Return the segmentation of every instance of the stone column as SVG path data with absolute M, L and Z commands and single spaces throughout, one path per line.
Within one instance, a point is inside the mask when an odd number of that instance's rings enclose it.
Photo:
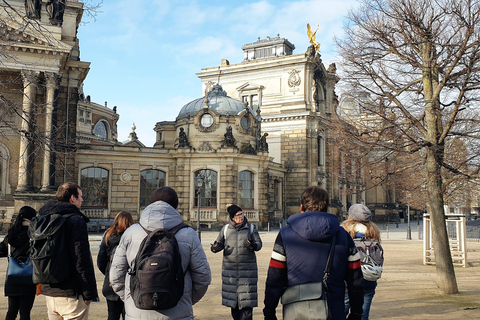
M 42 183 L 42 187 L 41 191 L 46 192 L 54 189 L 54 186 L 50 184 L 51 170 L 51 155 L 52 151 L 51 147 L 52 121 L 53 115 L 55 94 L 55 90 L 58 89 L 58 83 L 60 78 L 59 74 L 48 72 L 45 73 L 47 91 L 46 92 L 45 119 L 45 130 L 44 134 L 45 138 L 44 145 L 44 157 L 43 168 Z
M 32 112 L 36 95 L 39 72 L 28 70 L 22 70 L 23 86 L 23 107 L 22 114 L 21 135 L 19 155 L 19 163 L 18 182 L 16 191 L 21 192 L 30 191 L 32 188 L 29 169 L 28 168 L 29 160 L 31 156 L 30 152 L 30 140 L 31 130 Z

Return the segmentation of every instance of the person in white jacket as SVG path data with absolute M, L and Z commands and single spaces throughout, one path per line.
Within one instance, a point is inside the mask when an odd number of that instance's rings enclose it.
M 182 265 L 185 275 L 184 294 L 176 306 L 170 309 L 160 311 L 152 310 L 144 310 L 136 308 L 130 292 L 130 276 L 128 272 L 134 261 L 141 243 L 148 233 L 142 228 L 152 231 L 158 228 L 171 229 L 182 222 L 182 217 L 176 209 L 178 205 L 178 196 L 174 189 L 167 187 L 161 187 L 154 192 L 150 199 L 150 205 L 142 212 L 139 223 L 134 224 L 125 231 L 119 243 L 111 264 L 110 275 L 110 282 L 114 290 L 125 303 L 125 319 L 194 319 L 192 306 L 200 300 L 206 292 L 211 281 L 211 271 L 204 251 L 196 233 L 192 228 L 182 228 L 175 234 L 182 260 Z

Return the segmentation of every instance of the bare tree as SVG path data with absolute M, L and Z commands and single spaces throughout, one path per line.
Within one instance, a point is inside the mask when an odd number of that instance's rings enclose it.
M 383 113 L 375 112 L 382 120 L 382 125 L 377 128 L 364 128 L 363 133 L 381 147 L 394 153 L 417 154 L 415 163 L 404 163 L 405 172 L 416 165 L 424 175 L 432 224 L 438 285 L 441 292 L 450 294 L 458 291 L 445 223 L 444 202 L 447 195 L 446 187 L 457 181 L 479 178 L 479 125 L 478 108 L 480 77 L 480 2 L 472 0 L 361 0 L 362 7 L 349 13 L 345 39 L 337 40 L 343 62 L 341 76 L 346 84 L 371 94 L 381 107 Z M 390 132 L 384 135 L 378 130 Z M 463 151 L 454 153 L 455 149 Z

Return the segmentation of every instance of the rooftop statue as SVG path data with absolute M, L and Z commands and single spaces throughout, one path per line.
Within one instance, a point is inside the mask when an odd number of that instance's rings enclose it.
M 318 31 L 319 27 L 318 23 L 317 26 L 317 28 L 313 33 L 310 26 L 307 22 L 307 34 L 309 38 L 310 44 L 315 47 L 315 52 L 318 52 L 320 49 L 320 43 L 319 43 L 315 40 L 316 32 Z

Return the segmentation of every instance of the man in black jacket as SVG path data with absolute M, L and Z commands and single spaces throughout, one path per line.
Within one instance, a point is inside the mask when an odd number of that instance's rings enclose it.
M 82 319 L 88 319 L 89 305 L 91 301 L 98 301 L 98 296 L 93 263 L 88 239 L 87 224 L 89 220 L 79 209 L 83 201 L 81 188 L 76 183 L 68 182 L 59 187 L 56 194 L 57 201 L 52 200 L 45 204 L 39 211 L 39 215 L 57 214 L 64 215 L 73 213 L 74 215 L 67 217 L 65 224 L 65 235 L 67 235 L 64 240 L 67 246 L 69 262 L 69 276 L 68 280 L 54 284 L 41 284 L 41 291 L 45 296 L 48 312 L 48 316 L 49 320 L 69 318 Z

